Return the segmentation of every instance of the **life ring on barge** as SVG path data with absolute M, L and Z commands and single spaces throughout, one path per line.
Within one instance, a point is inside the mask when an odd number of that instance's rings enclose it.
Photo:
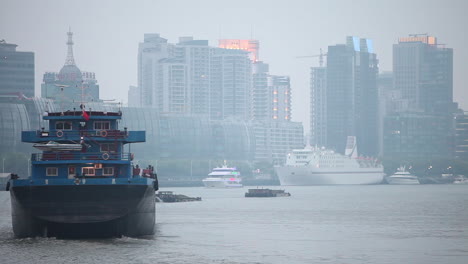
M 107 137 L 107 131 L 105 130 L 101 130 L 100 134 L 102 138 L 103 137 Z
M 62 130 L 58 130 L 57 132 L 56 130 L 56 136 L 58 137 L 62 137 L 64 133 L 63 132 Z
M 102 154 L 102 158 L 105 160 L 108 160 L 110 156 L 108 156 L 110 155 L 106 152 Z

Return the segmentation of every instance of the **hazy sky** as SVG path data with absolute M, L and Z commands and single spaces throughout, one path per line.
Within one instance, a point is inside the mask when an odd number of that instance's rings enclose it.
M 308 132 L 309 118 L 309 67 L 318 65 L 318 58 L 299 59 L 294 57 L 319 54 L 320 47 L 326 52 L 327 46 L 344 43 L 347 35 L 374 39 L 374 48 L 380 62 L 380 71 L 390 71 L 392 67 L 392 44 L 396 43 L 398 38 L 413 33 L 428 33 L 438 38 L 439 42 L 454 49 L 454 99 L 463 109 L 468 110 L 468 34 L 466 28 L 468 24 L 468 1 L 462 0 L 348 0 L 257 0 L 244 0 L 228 1 L 218 0 L 110 1 L 80 0 L 76 1 L 54 0 L 0 0 L 0 38 L 18 45 L 18 51 L 35 51 L 36 94 L 39 95 L 42 76 L 46 71 L 58 72 L 64 64 L 66 56 L 66 33 L 70 26 L 74 34 L 74 53 L 77 66 L 83 71 L 95 72 L 100 88 L 102 99 L 117 99 L 126 102 L 128 87 L 137 84 L 137 59 L 138 43 L 143 41 L 143 33 L 159 33 L 171 43 L 177 43 L 180 36 L 192 36 L 196 39 L 208 39 L 211 46 L 216 46 L 219 38 L 259 39 L 260 43 L 260 59 L 270 64 L 270 73 L 277 75 L 290 75 L 293 98 L 293 121 L 304 121 L 304 128 Z

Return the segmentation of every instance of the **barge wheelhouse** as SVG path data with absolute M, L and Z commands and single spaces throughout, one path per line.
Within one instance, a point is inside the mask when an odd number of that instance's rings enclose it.
M 157 179 L 152 166 L 142 171 L 131 163 L 135 154 L 124 151 L 124 145 L 130 143 L 145 142 L 145 131 L 135 131 L 119 130 L 117 121 L 121 119 L 121 112 L 75 111 L 45 113 L 42 118 L 49 121 L 49 128 L 36 131 L 22 131 L 22 142 L 35 143 L 35 147 L 43 151 L 39 153 L 33 153 L 31 157 L 31 177 L 12 179 L 10 185 L 13 230 L 16 237 L 52 236 L 57 237 L 77 237 L 138 236 L 154 234 L 155 216 L 155 192 L 158 188 Z

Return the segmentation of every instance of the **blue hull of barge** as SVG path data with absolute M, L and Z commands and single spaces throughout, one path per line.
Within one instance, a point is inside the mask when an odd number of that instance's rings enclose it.
M 27 237 L 42 236 L 66 238 L 87 237 L 114 237 L 127 236 L 134 237 L 154 234 L 155 216 L 155 189 L 153 185 L 149 185 L 149 179 L 139 178 L 137 179 L 83 179 L 77 180 L 59 179 L 46 181 L 42 180 L 16 180 L 10 189 L 11 194 L 12 216 L 13 229 L 16 237 Z

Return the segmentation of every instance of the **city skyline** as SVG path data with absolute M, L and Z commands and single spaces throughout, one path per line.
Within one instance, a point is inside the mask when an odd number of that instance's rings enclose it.
M 467 5 L 464 1 L 450 1 L 442 3 L 437 1 L 385 1 L 377 3 L 370 1 L 359 1 L 351 3 L 335 0 L 310 3 L 306 1 L 293 1 L 270 4 L 266 1 L 227 3 L 208 1 L 193 3 L 189 1 L 165 2 L 144 1 L 133 4 L 129 2 L 109 2 L 95 3 L 86 1 L 65 3 L 58 1 L 5 1 L 0 18 L 0 38 L 18 45 L 17 51 L 33 51 L 36 57 L 35 78 L 35 90 L 38 95 L 44 72 L 57 71 L 62 67 L 66 54 L 65 33 L 70 26 L 74 34 L 76 63 L 82 68 L 96 73 L 101 89 L 101 98 L 127 101 L 128 86 L 137 85 L 137 47 L 144 33 L 159 33 L 174 43 L 180 36 L 192 36 L 197 39 L 207 39 L 210 46 L 216 46 L 219 39 L 255 39 L 260 41 L 260 58 L 269 64 L 271 75 L 290 75 L 292 94 L 292 120 L 303 122 L 305 128 L 309 128 L 309 77 L 310 67 L 318 66 L 318 58 L 300 59 L 295 57 L 319 54 L 320 50 L 339 42 L 347 35 L 373 39 L 375 51 L 379 59 L 380 72 L 392 70 L 392 45 L 397 43 L 399 37 L 404 37 L 414 33 L 427 33 L 438 38 L 440 42 L 454 49 L 454 101 L 459 103 L 461 108 L 468 109 L 468 92 L 465 88 L 468 81 L 463 73 L 467 70 L 464 61 L 468 61 L 468 52 L 464 47 L 468 37 L 461 34 L 468 19 L 464 15 Z M 186 8 L 179 8 L 182 2 Z

